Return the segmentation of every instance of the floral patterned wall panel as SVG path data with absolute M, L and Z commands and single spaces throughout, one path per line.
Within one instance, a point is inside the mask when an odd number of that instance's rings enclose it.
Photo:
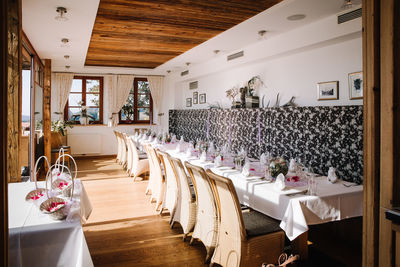
M 169 131 L 179 137 L 184 136 L 185 140 L 195 140 L 199 139 L 213 141 L 218 147 L 225 143 L 230 143 L 232 151 L 237 152 L 242 146 L 246 149 L 250 157 L 258 158 L 261 153 L 268 151 L 275 156 L 282 156 L 288 160 L 292 158 L 299 158 L 305 165 L 313 167 L 315 172 L 326 175 L 330 166 L 335 167 L 340 178 L 362 184 L 363 162 L 363 115 L 362 106 L 332 106 L 328 107 L 287 107 L 260 109 L 221 109 L 199 110 L 169 110 Z

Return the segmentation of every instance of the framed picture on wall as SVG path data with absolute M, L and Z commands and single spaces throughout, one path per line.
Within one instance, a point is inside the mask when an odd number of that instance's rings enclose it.
M 317 86 L 318 100 L 337 100 L 339 95 L 338 92 L 338 86 L 339 82 L 337 81 L 331 81 L 327 82 L 319 82 Z
M 199 97 L 199 103 L 201 104 L 205 104 L 206 102 L 206 94 L 204 93 L 202 94 L 200 94 Z
M 193 104 L 198 104 L 198 92 L 196 91 L 197 92 L 193 92 Z
M 192 98 L 186 98 L 186 107 L 192 107 Z
M 349 73 L 348 76 L 350 99 L 362 99 L 363 97 L 363 76 L 362 72 L 356 72 L 352 73 Z

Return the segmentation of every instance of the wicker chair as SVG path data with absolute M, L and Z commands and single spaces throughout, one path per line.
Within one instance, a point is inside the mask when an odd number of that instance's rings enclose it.
M 163 197 L 162 204 L 160 211 L 161 214 L 165 208 L 166 209 L 170 212 L 171 218 L 172 218 L 175 211 L 177 201 L 178 189 L 178 183 L 176 174 L 172 166 L 172 164 L 168 158 L 168 154 L 164 152 L 160 151 L 156 151 L 164 167 L 165 175 L 165 193 Z
M 128 140 L 128 146 L 130 149 L 132 161 L 130 170 L 129 175 L 134 177 L 134 180 L 139 176 L 145 173 L 149 172 L 149 159 L 144 158 L 139 155 L 136 144 L 132 137 L 128 137 L 127 142 Z
M 114 132 L 117 142 L 117 155 L 116 162 L 118 162 L 118 164 L 121 160 L 121 144 L 119 132 L 115 130 L 112 131 Z
M 184 242 L 187 236 L 194 228 L 196 220 L 196 199 L 193 186 L 190 186 L 188 178 L 184 167 L 180 159 L 175 158 L 168 155 L 167 157 L 172 164 L 173 169 L 178 180 L 178 196 L 175 211 L 171 217 L 171 229 L 176 221 L 181 225 L 184 234 L 183 239 Z
M 127 160 L 127 145 L 126 140 L 124 134 L 125 133 L 120 133 L 121 143 L 121 160 L 120 164 L 125 168 L 126 168 Z
M 284 232 L 280 229 L 278 221 L 268 216 L 253 210 L 242 212 L 234 186 L 230 179 L 215 174 L 211 171 L 207 169 L 207 174 L 210 180 L 217 202 L 220 221 L 220 233 L 215 251 L 210 265 L 216 263 L 220 265 L 229 267 L 248 266 L 261 266 L 265 262 L 275 262 L 284 248 Z
M 151 158 L 150 171 L 151 169 L 150 173 L 151 177 L 150 176 L 149 185 L 151 181 L 151 184 L 149 188 L 151 192 L 151 202 L 156 201 L 156 211 L 158 210 L 162 203 L 163 195 L 164 197 L 165 188 L 163 174 L 160 160 L 155 149 L 150 145 L 146 145 L 149 152 Z
M 124 143 L 125 141 L 126 147 L 126 170 L 129 175 L 132 169 L 132 159 L 133 161 L 132 154 L 133 154 L 129 139 L 130 139 L 130 135 L 129 137 L 126 133 L 123 133 Z
M 216 245 L 219 225 L 218 220 L 217 206 L 209 179 L 203 168 L 191 164 L 185 161 L 185 165 L 189 173 L 195 189 L 197 210 L 195 227 L 192 235 L 191 244 L 195 239 L 199 239 L 205 246 L 207 253 L 205 261 L 207 263 L 209 262 L 214 251 Z

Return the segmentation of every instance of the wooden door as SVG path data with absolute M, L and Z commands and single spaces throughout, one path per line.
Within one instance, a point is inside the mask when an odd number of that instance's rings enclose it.
M 394 0 L 363 0 L 363 51 L 364 91 L 364 206 L 363 231 L 363 266 L 400 266 L 400 225 L 386 219 L 386 211 L 400 206 L 400 87 L 399 77 L 400 71 L 400 1 Z

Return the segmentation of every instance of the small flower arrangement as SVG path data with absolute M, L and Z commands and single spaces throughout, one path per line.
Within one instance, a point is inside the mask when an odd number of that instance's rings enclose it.
M 281 157 L 277 157 L 279 158 L 272 159 L 269 166 L 269 172 L 271 176 L 275 178 L 281 173 L 285 176 L 288 172 L 288 168 L 287 163 L 285 159 Z
M 47 209 L 47 211 L 51 213 L 56 211 L 65 206 L 66 202 L 62 201 L 59 202 L 55 201 L 53 203 L 52 201 Z
M 73 128 L 72 123 L 70 121 L 56 120 L 51 122 L 51 130 L 54 132 L 58 132 L 65 136 L 66 132 L 66 128 L 69 127 L 69 128 Z
M 145 134 L 147 135 L 145 136 L 150 136 L 152 133 L 153 132 L 149 129 L 148 129 Z
M 226 91 L 226 97 L 230 98 L 232 102 L 234 102 L 236 97 L 240 92 L 240 88 L 236 86 Z

